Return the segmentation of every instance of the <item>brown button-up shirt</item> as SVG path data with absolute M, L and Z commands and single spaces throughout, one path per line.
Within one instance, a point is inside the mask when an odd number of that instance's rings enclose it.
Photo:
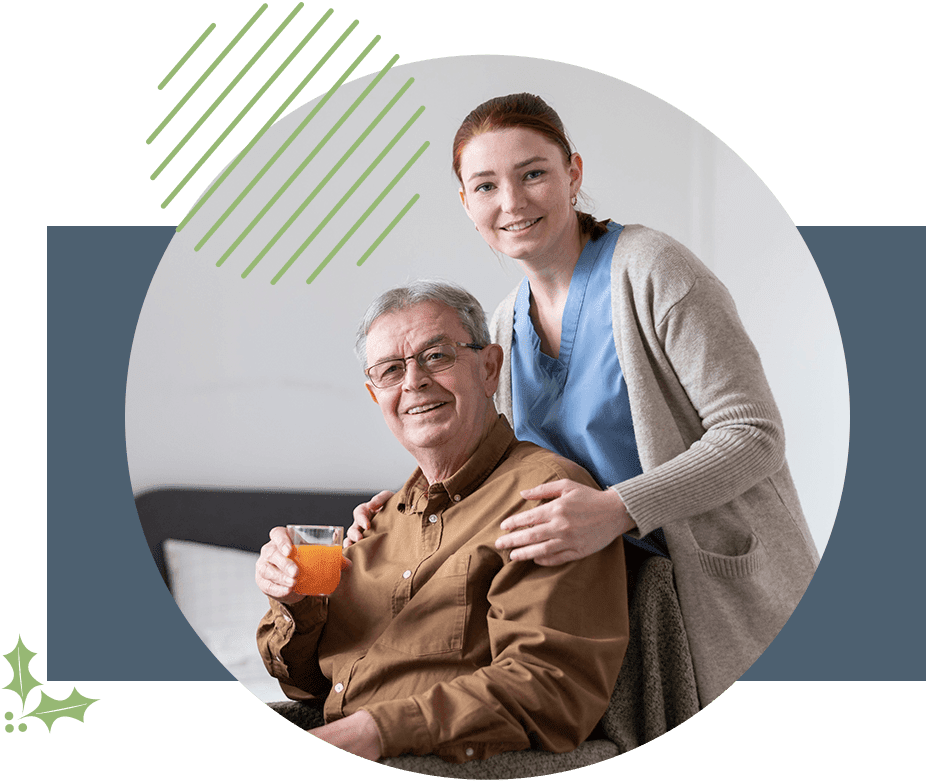
M 593 479 L 579 466 L 535 445 L 517 440 L 503 415 L 476 452 L 450 479 L 429 486 L 419 469 L 375 517 L 372 532 L 345 552 L 353 564 L 331 598 L 308 597 L 289 607 L 273 601 L 256 634 L 265 665 L 291 699 L 323 699 L 327 723 L 364 708 L 373 718 L 381 734 L 384 756 L 433 753 L 455 762 L 484 758 L 503 751 L 534 748 L 564 753 L 586 739 L 604 712 L 619 673 L 629 634 L 622 537 L 598 553 L 558 567 L 540 567 L 531 562 L 514 562 L 494 547 L 503 519 L 538 504 L 521 498 L 519 491 L 565 477 L 595 487 Z

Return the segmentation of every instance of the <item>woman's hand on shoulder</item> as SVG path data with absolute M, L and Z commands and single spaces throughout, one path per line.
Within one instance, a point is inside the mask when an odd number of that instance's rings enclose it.
M 344 542 L 344 548 L 348 547 L 352 544 L 360 541 L 364 537 L 364 532 L 370 530 L 372 526 L 372 521 L 375 515 L 395 493 L 389 490 L 383 490 L 365 503 L 358 505 L 353 511 L 353 522 L 347 532 Z
M 497 549 L 510 550 L 510 560 L 533 560 L 539 565 L 552 566 L 580 559 L 604 548 L 619 536 L 633 529 L 635 525 L 617 492 L 612 490 L 601 490 L 565 478 L 520 492 L 526 500 L 549 500 L 541 505 L 508 518 L 500 524 L 504 533 L 496 542 Z

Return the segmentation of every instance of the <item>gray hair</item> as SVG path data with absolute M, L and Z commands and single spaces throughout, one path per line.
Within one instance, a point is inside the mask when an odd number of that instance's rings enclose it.
M 404 310 L 419 304 L 432 301 L 442 303 L 454 310 L 472 342 L 484 346 L 491 343 L 485 312 L 476 298 L 463 288 L 453 283 L 429 279 L 420 279 L 403 286 L 394 288 L 382 294 L 369 306 L 357 331 L 355 352 L 364 370 L 367 366 L 366 343 L 368 334 L 374 322 L 383 315 Z

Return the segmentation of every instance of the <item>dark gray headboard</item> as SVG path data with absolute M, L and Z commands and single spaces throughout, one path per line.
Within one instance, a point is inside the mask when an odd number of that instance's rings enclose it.
M 148 546 L 166 584 L 170 586 L 163 555 L 163 542 L 168 538 L 234 548 L 257 553 L 267 540 L 270 529 L 277 525 L 296 524 L 326 524 L 350 527 L 353 507 L 373 497 L 374 491 L 359 494 L 343 493 L 266 491 L 262 490 L 242 491 L 219 489 L 157 489 L 137 495 L 135 503 Z

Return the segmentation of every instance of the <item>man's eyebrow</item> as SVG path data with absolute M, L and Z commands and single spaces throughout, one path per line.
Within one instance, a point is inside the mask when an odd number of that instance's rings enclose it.
M 453 341 L 445 334 L 439 334 L 429 339 L 422 347 L 422 349 L 443 343 Z
M 514 166 L 515 169 L 520 169 L 540 161 L 546 162 L 548 160 L 543 156 L 535 156 L 519 163 Z M 468 179 L 468 181 L 472 181 L 474 179 L 487 176 L 494 176 L 495 172 L 492 170 L 486 170 L 473 173 Z

